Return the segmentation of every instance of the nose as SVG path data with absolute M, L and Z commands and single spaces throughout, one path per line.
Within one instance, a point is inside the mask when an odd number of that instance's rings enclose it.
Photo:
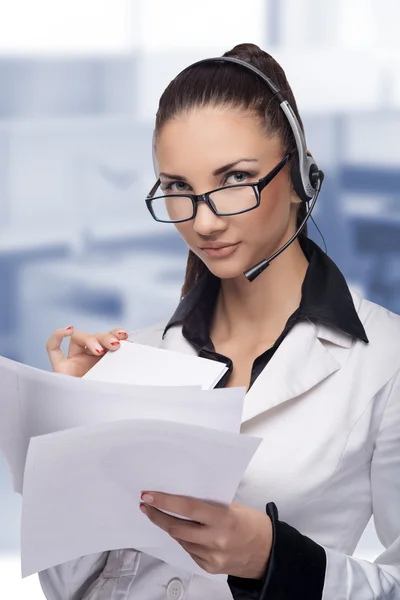
M 227 224 L 223 217 L 220 217 L 214 214 L 207 204 L 204 202 L 199 202 L 197 209 L 197 213 L 193 223 L 193 228 L 198 234 L 203 236 L 207 236 L 224 231 L 227 227 Z

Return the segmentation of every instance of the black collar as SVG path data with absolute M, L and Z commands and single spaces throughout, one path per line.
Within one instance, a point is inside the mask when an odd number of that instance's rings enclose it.
M 317 321 L 321 321 L 367 343 L 368 339 L 365 331 L 356 311 L 350 291 L 343 275 L 334 262 L 324 253 L 320 247 L 309 238 L 304 237 L 299 240 L 309 264 L 302 287 L 302 295 L 300 305 L 296 312 L 296 319 L 301 318 Z M 214 276 L 211 272 L 207 271 L 201 279 L 180 302 L 175 312 L 165 328 L 163 337 L 171 326 L 182 325 L 182 332 L 185 338 L 199 348 L 210 346 L 210 332 L 212 316 L 220 285 L 220 279 Z

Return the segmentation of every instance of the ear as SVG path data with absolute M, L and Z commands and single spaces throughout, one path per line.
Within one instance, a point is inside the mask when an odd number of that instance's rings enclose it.
M 294 188 L 292 183 L 291 182 L 290 197 L 290 203 L 294 205 L 298 205 L 302 204 L 302 201 L 297 194 Z

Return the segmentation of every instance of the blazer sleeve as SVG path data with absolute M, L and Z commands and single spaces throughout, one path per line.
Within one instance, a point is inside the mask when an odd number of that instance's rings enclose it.
M 371 563 L 365 560 L 358 559 L 325 547 L 327 559 L 327 569 L 322 600 L 374 600 L 380 598 L 400 598 L 400 376 L 398 372 L 391 382 L 388 400 L 376 441 L 371 467 L 372 506 L 376 531 L 380 541 L 385 548 L 384 552 Z
M 266 512 L 272 520 L 273 536 L 271 552 L 265 574 L 261 580 L 246 579 L 228 576 L 228 581 L 234 600 L 291 600 L 295 598 L 311 600 L 355 600 L 400 599 L 400 376 L 398 372 L 388 385 L 388 399 L 377 437 L 371 465 L 371 484 L 372 504 L 375 526 L 379 540 L 386 549 L 374 562 L 356 558 L 317 543 L 286 523 L 279 521 L 277 508 L 274 503 L 268 503 Z
M 100 576 L 107 562 L 109 552 L 107 551 L 85 556 L 42 571 L 38 574 L 41 587 L 47 600 L 81 600 L 94 581 Z

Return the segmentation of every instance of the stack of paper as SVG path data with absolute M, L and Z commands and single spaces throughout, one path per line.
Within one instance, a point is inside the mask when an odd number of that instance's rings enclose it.
M 22 558 L 23 576 L 83 555 L 108 549 L 129 548 L 143 549 L 159 547 L 159 557 L 178 566 L 204 574 L 185 551 L 167 534 L 149 521 L 139 510 L 140 495 L 143 490 L 155 490 L 229 504 L 232 500 L 245 470 L 259 443 L 255 438 L 190 425 L 154 420 L 135 420 L 88 426 L 32 439 L 27 462 L 23 493 L 24 498 L 22 527 L 23 533 Z
M 226 364 L 220 362 L 191 355 L 139 344 L 128 340 L 122 341 L 118 352 L 108 353 L 85 375 L 86 379 L 109 382 L 129 383 L 139 385 L 160 385 L 164 386 L 177 385 L 199 385 L 204 389 L 212 389 L 227 370 Z
M 16 491 L 23 493 L 21 544 L 23 577 L 87 554 L 122 548 L 136 548 L 193 572 L 207 575 L 170 536 L 151 523 L 139 510 L 141 490 L 151 490 L 183 495 L 225 504 L 230 503 L 260 440 L 239 434 L 245 390 L 240 388 L 226 389 L 210 389 L 224 372 L 225 365 L 192 356 L 126 343 L 114 354 L 107 354 L 85 378 L 81 379 L 38 370 L 0 357 L 0 444 L 10 467 Z

